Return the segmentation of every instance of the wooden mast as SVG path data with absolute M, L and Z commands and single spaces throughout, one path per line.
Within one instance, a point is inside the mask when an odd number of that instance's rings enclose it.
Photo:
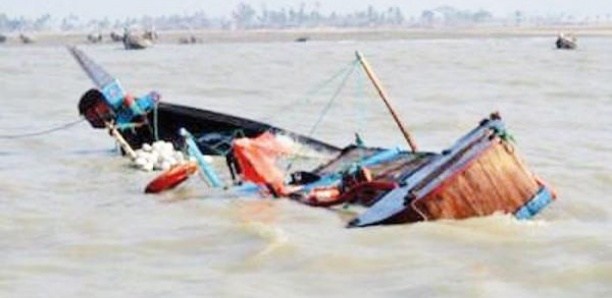
M 380 84 L 380 82 L 374 73 L 371 69 L 368 63 L 358 50 L 356 54 L 358 60 L 362 66 L 367 75 L 375 87 L 377 91 L 400 130 L 412 151 L 412 152 L 416 152 L 417 148 L 416 144 L 396 113 L 394 109 L 391 105 L 384 90 Z

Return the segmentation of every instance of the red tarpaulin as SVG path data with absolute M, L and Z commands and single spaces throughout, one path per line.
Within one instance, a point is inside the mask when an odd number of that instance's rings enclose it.
M 279 169 L 276 163 L 278 157 L 285 154 L 289 154 L 294 151 L 289 144 L 279 141 L 274 134 L 267 132 L 255 138 L 242 138 L 233 140 L 233 152 L 236 159 L 241 170 L 241 175 L 243 180 L 268 187 L 271 192 L 276 196 L 280 196 L 285 194 L 285 187 L 284 183 L 285 175 L 283 171 Z

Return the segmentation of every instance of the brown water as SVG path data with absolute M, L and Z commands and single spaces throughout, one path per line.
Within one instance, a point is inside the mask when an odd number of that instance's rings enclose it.
M 560 198 L 533 221 L 518 221 L 505 214 L 461 221 L 444 221 L 362 229 L 345 229 L 346 214 L 303 206 L 290 201 L 241 198 L 208 189 L 195 178 L 176 191 L 159 196 L 144 195 L 141 190 L 154 175 L 130 169 L 105 132 L 92 130 L 86 123 L 52 134 L 24 139 L 0 139 L 0 297 L 402 297 L 577 297 L 608 297 L 612 295 L 612 89 L 612 39 L 583 38 L 577 51 L 555 51 L 549 38 L 501 38 L 396 40 L 363 42 L 350 40 L 300 43 L 221 43 L 190 46 L 162 45 L 143 51 L 123 51 L 117 45 L 83 46 L 83 50 L 123 81 L 137 95 L 154 88 L 162 93 L 164 100 L 227 112 L 271 122 L 299 132 L 308 132 L 339 83 L 333 82 L 315 96 L 308 92 L 354 60 L 354 50 L 361 50 L 370 61 L 422 149 L 440 151 L 494 110 L 500 111 L 531 169 L 556 187 Z M 9 135 L 40 130 L 77 119 L 76 102 L 91 83 L 63 47 L 50 46 L 0 46 L 0 135 Z M 339 146 L 351 141 L 357 130 L 370 145 L 392 146 L 405 144 L 364 78 L 352 77 L 314 134 Z

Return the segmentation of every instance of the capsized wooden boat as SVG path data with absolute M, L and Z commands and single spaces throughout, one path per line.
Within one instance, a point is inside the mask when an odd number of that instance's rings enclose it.
M 271 195 L 290 198 L 311 206 L 330 207 L 341 204 L 358 204 L 366 207 L 365 211 L 358 215 L 348 223 L 348 227 L 361 227 L 383 224 L 391 224 L 443 219 L 458 219 L 487 215 L 497 212 L 511 213 L 518 218 L 529 218 L 536 214 L 555 198 L 554 192 L 528 169 L 518 155 L 515 147 L 510 141 L 500 116 L 496 112 L 442 153 L 420 152 L 399 116 L 394 110 L 378 80 L 362 56 L 358 54 L 358 58 L 405 138 L 411 150 L 372 148 L 353 144 L 341 150 L 326 143 L 254 121 L 224 114 L 157 102 L 155 94 L 138 99 L 129 99 L 117 81 L 75 47 L 71 52 L 100 90 L 93 89 L 84 95 L 78 107 L 94 127 L 106 127 L 108 122 L 126 126 L 123 133 L 129 142 L 138 145 L 151 140 L 156 133 L 162 139 L 180 143 L 185 136 L 194 137 L 191 148 L 210 154 L 217 154 L 222 151 L 228 162 L 228 168 L 233 179 L 239 176 L 238 186 L 229 189 L 240 191 L 246 186 L 253 191 L 263 188 L 268 190 Z M 334 153 L 334 157 L 314 168 L 299 169 L 289 173 L 290 181 L 283 179 L 286 174 L 278 169 L 275 158 L 282 154 L 291 154 L 275 136 L 288 135 L 312 147 Z M 187 128 L 190 133 L 178 135 L 180 128 Z M 211 148 L 224 143 L 228 148 Z M 242 130 L 244 134 L 236 135 L 236 129 Z M 151 107 L 158 104 L 157 114 Z

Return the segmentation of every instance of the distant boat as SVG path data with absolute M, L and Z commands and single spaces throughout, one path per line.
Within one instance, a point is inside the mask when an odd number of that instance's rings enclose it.
M 134 35 L 126 35 L 123 40 L 124 45 L 126 50 L 137 49 L 144 49 L 149 47 L 153 45 L 153 43 L 151 40 L 147 39 L 142 36 Z
M 26 35 L 22 33 L 22 34 L 19 35 L 20 40 L 25 44 L 30 44 L 35 42 L 35 40 L 32 36 Z
M 92 33 L 87 35 L 87 40 L 91 43 L 100 43 L 103 41 L 103 37 L 101 33 Z
M 296 39 L 295 38 L 295 42 L 305 42 L 309 40 L 311 38 L 307 37 L 300 37 Z
M 135 31 L 128 31 L 124 32 L 123 41 L 126 50 L 137 49 L 143 49 L 153 46 L 154 42 L 158 37 L 157 33 L 152 29 L 148 30 L 141 34 Z
M 200 43 L 201 41 L 193 35 L 188 36 L 190 37 L 182 37 L 178 39 L 179 44 L 193 44 Z
M 559 34 L 556 41 L 556 45 L 557 49 L 575 49 L 577 46 L 577 42 L 575 37 L 571 35 L 566 35 L 562 33 L 560 34 Z
M 124 36 L 123 35 L 118 33 L 114 31 L 113 30 L 110 34 L 110 37 L 113 42 L 122 42 L 124 38 Z

